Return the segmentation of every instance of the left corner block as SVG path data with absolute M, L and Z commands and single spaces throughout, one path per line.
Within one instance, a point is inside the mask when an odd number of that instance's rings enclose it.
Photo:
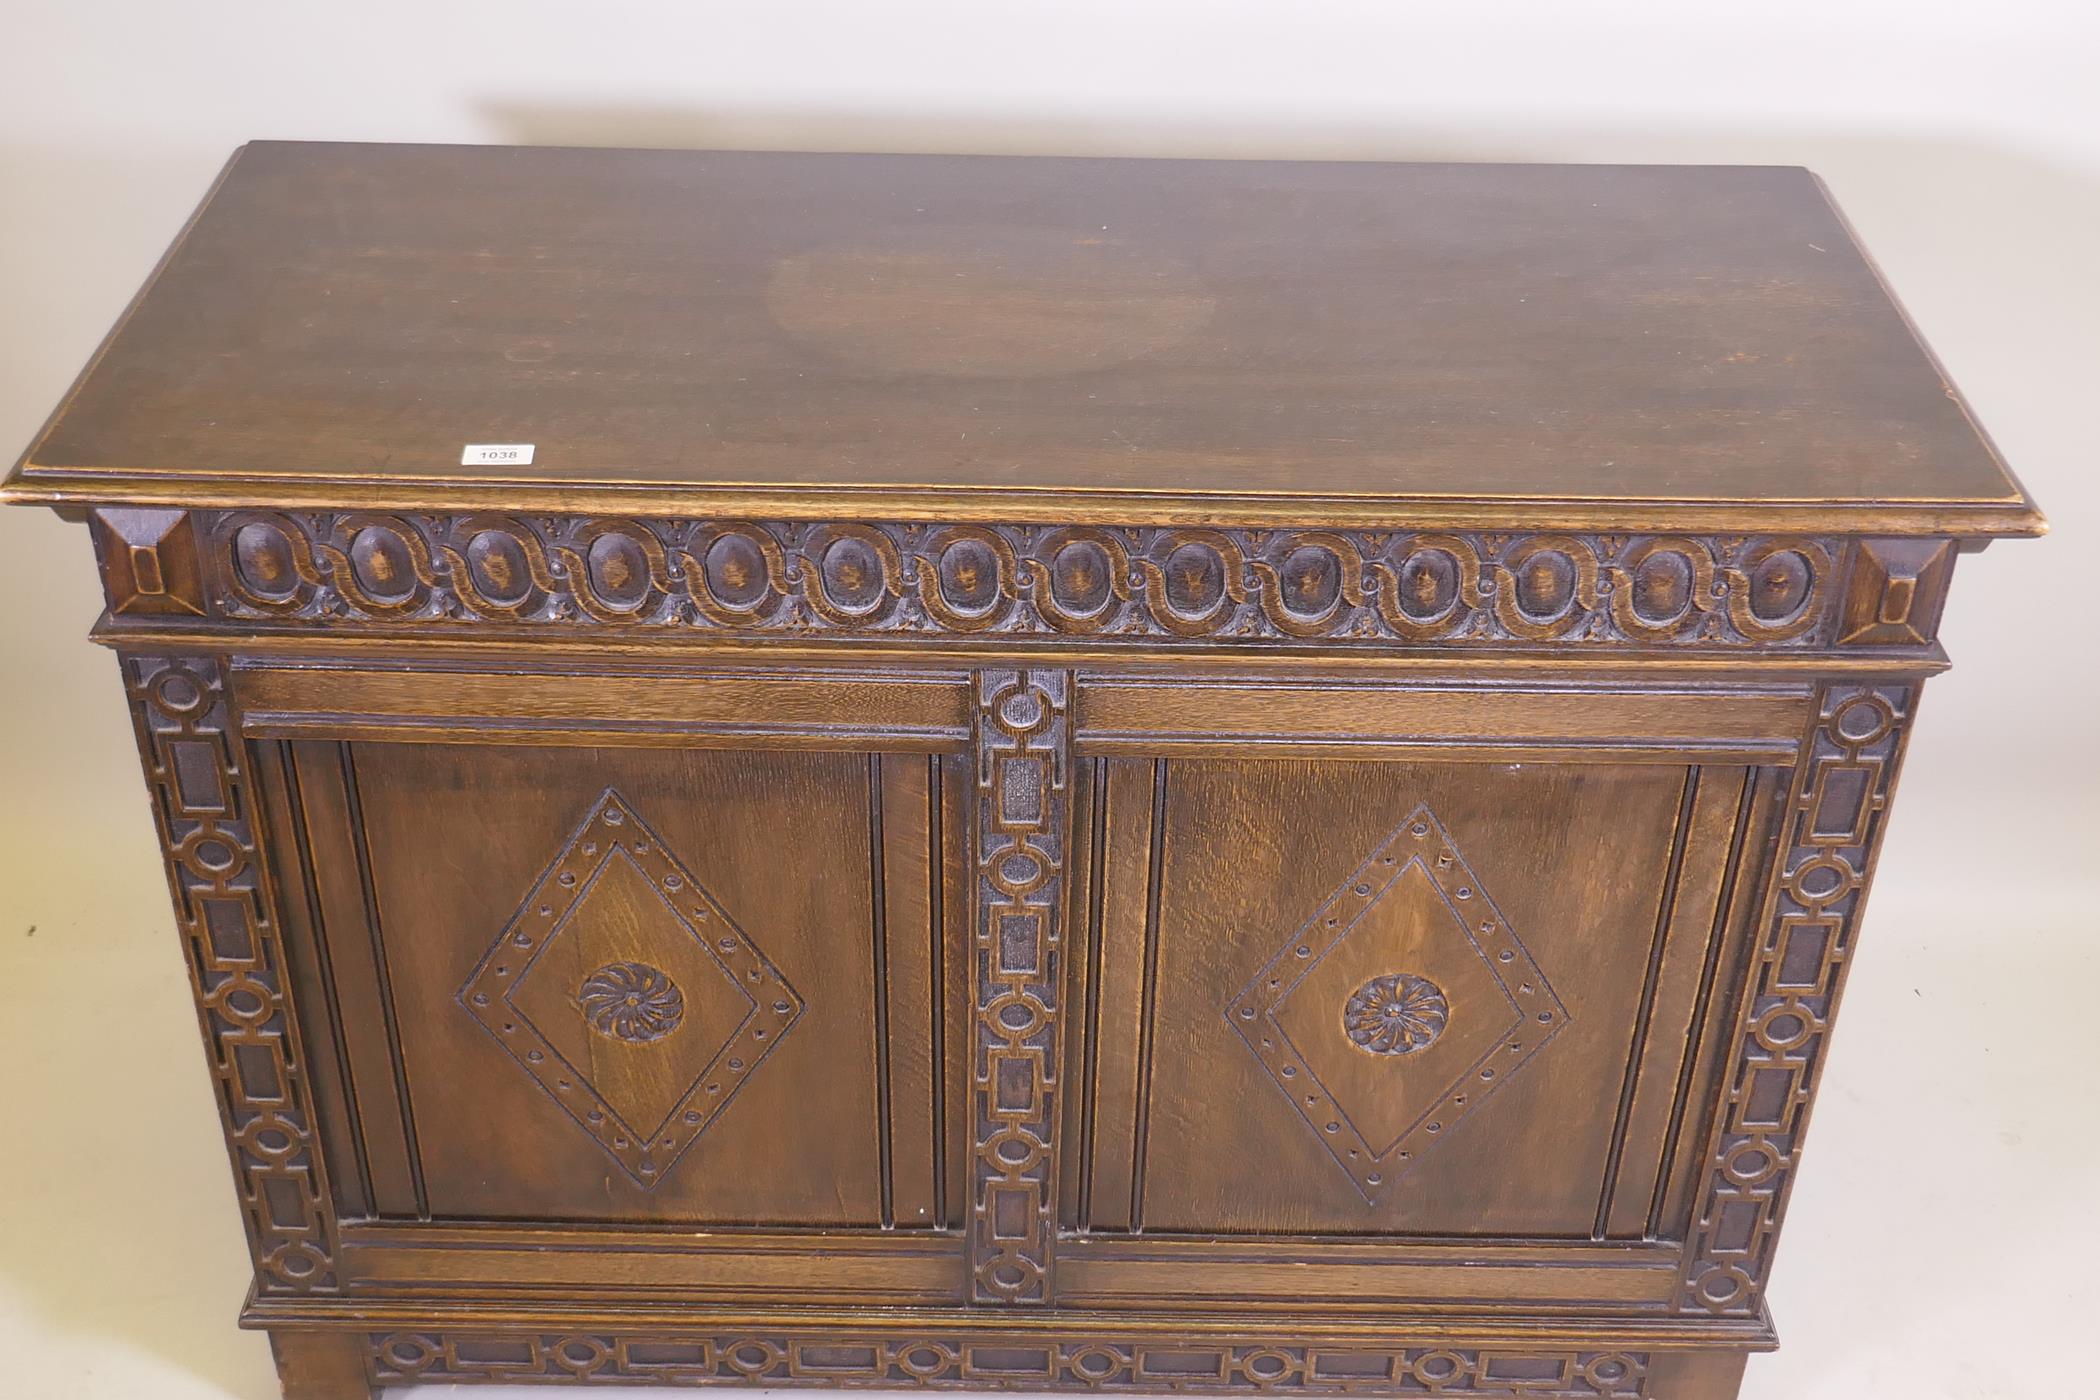
M 96 507 L 89 518 L 110 612 L 123 615 L 204 616 L 206 611 L 195 526 L 189 513 L 181 510 L 125 507 Z

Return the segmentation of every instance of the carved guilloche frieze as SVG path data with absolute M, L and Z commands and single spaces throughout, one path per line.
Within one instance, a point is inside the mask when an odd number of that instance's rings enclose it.
M 113 613 L 393 623 L 493 622 L 741 633 L 971 635 L 1099 640 L 1643 646 L 1660 648 L 1913 647 L 1931 644 L 1956 554 L 1952 541 L 1390 531 L 1244 530 L 883 523 L 725 522 L 606 518 L 99 509 L 91 516 Z
M 758 633 L 1082 638 L 1099 641 L 1621 646 L 1676 648 L 1812 647 L 1830 644 L 1842 543 L 1833 539 L 1589 534 L 727 521 L 487 515 L 402 515 L 237 511 L 207 513 L 214 609 L 229 618 L 435 624 L 481 621 L 555 626 Z

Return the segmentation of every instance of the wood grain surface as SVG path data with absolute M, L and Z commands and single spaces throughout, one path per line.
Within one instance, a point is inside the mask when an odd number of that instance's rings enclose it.
M 1513 506 L 1570 529 L 1636 510 L 1661 524 L 1701 509 L 1718 527 L 1770 528 L 1851 514 L 1890 534 L 1933 521 L 1947 534 L 2034 533 L 2041 520 L 1968 417 L 1811 175 L 1787 168 L 1491 166 L 660 152 L 254 142 L 240 151 L 201 214 L 22 466 L 12 491 L 32 500 L 119 495 L 180 501 L 566 502 L 572 507 L 864 512 L 871 494 L 945 518 L 1392 521 L 1510 525 Z M 462 469 L 468 443 L 534 443 L 530 467 Z

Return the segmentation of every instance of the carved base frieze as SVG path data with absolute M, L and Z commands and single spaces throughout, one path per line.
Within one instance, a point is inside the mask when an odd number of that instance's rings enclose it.
M 371 1375 L 379 1383 L 586 1381 L 670 1386 L 719 1384 L 958 1389 L 1347 1393 L 1583 1400 L 1649 1397 L 1650 1352 L 1423 1345 L 1314 1345 L 1284 1337 L 1163 1340 L 1111 1334 L 1046 1338 L 1038 1333 L 997 1334 L 781 1333 L 738 1334 L 526 1330 L 441 1332 L 407 1330 L 366 1334 Z

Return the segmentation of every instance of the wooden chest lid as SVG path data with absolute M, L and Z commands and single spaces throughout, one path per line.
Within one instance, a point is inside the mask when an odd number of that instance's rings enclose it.
M 1791 168 L 1517 166 L 833 155 L 261 143 L 245 146 L 8 484 L 19 501 L 309 505 L 897 518 L 1726 530 L 1802 529 L 1968 535 L 2037 534 L 2043 523 L 1898 310 L 1812 174 Z M 462 466 L 468 444 L 532 444 L 530 466 Z

